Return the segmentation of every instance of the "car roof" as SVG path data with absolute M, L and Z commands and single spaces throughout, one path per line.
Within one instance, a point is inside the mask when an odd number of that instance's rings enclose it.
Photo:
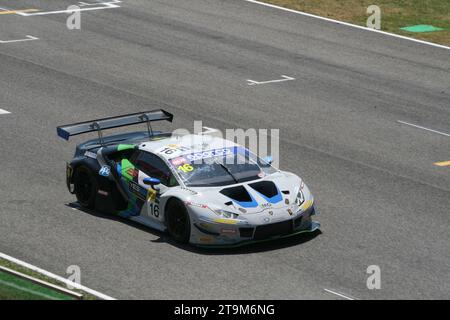
M 238 145 L 230 141 L 215 136 L 198 134 L 194 134 L 180 135 L 174 134 L 169 137 L 162 137 L 143 142 L 138 145 L 139 149 L 159 155 L 159 156 L 168 160 L 176 158 L 182 155 L 218 149 L 233 147 L 238 146 Z

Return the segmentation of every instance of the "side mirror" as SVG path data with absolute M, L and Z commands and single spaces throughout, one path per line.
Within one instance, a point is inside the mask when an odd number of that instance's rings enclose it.
M 263 161 L 269 164 L 272 164 L 273 162 L 273 157 L 270 155 L 267 156 L 261 159 L 263 160 Z
M 156 185 L 160 184 L 162 182 L 159 179 L 155 178 L 144 178 L 143 181 L 144 184 L 153 187 Z

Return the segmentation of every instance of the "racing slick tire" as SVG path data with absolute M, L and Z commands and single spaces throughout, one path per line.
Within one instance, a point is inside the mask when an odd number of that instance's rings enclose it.
M 167 217 L 167 226 L 168 232 L 174 240 L 180 243 L 188 243 L 190 238 L 191 228 L 190 220 L 189 215 L 185 206 L 179 199 L 173 199 L 168 202 L 166 209 Z
M 90 209 L 94 209 L 95 205 L 95 201 L 96 195 L 98 191 L 98 187 L 97 182 L 94 175 L 91 170 L 87 167 L 82 165 L 76 168 L 73 176 L 74 186 L 74 192 L 79 203 L 83 208 Z

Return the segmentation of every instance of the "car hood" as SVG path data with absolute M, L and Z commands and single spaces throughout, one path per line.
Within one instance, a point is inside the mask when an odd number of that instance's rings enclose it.
M 200 204 L 204 204 L 214 210 L 221 209 L 241 215 L 253 214 L 268 211 L 285 210 L 294 203 L 302 180 L 294 174 L 286 172 L 278 172 L 261 179 L 238 184 L 219 187 L 200 187 L 190 188 L 195 194 L 191 196 L 192 201 Z

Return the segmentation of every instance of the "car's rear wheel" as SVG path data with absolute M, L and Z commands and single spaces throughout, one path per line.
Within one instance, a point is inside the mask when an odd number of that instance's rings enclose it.
M 85 166 L 81 166 L 75 169 L 73 178 L 74 186 L 74 191 L 77 199 L 80 205 L 84 208 L 89 209 L 93 209 L 95 205 L 95 199 L 98 189 L 96 180 L 91 170 Z
M 178 242 L 183 243 L 188 243 L 189 241 L 191 228 L 189 216 L 186 208 L 184 204 L 180 200 L 176 199 L 171 199 L 167 205 L 166 210 L 166 215 L 167 219 L 166 221 L 169 234 Z

